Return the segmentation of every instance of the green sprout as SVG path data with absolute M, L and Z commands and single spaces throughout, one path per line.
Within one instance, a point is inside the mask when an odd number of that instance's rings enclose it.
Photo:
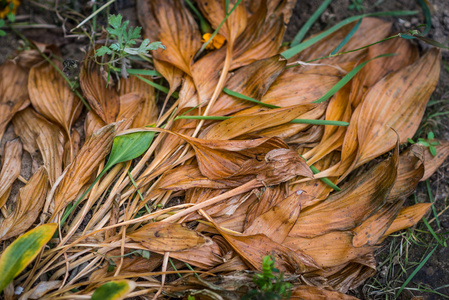
M 255 274 L 253 281 L 257 286 L 257 289 L 250 290 L 249 292 L 242 297 L 242 300 L 270 299 L 274 300 L 283 299 L 289 299 L 291 292 L 290 290 L 292 286 L 291 284 L 283 281 L 283 274 L 281 273 L 277 276 L 273 273 L 279 273 L 279 270 L 275 268 L 274 263 L 274 259 L 270 258 L 272 257 L 268 255 L 264 257 L 262 265 L 262 274 Z
M 103 46 L 96 51 L 96 56 L 110 55 L 111 57 L 109 64 L 114 64 L 115 62 L 119 62 L 121 67 L 121 76 L 128 79 L 128 73 L 126 70 L 130 65 L 130 56 L 143 56 L 148 54 L 150 50 L 156 50 L 160 48 L 165 50 L 166 48 L 159 42 L 150 43 L 149 39 L 144 39 L 139 47 L 132 47 L 137 45 L 137 40 L 141 39 L 141 27 L 129 27 L 128 30 L 129 20 L 122 22 L 122 15 L 110 15 L 108 19 L 108 24 L 111 26 L 106 29 L 112 40 L 111 44 Z
M 348 6 L 349 10 L 353 10 L 362 11 L 365 9 L 363 2 L 363 0 L 351 0 L 351 4 Z
M 429 150 L 433 157 L 437 155 L 437 151 L 435 146 L 439 145 L 439 143 L 438 141 L 434 141 L 434 134 L 431 130 L 427 135 L 427 139 L 422 138 L 418 138 L 418 141 L 416 142 L 409 138 L 408 137 L 408 142 L 411 144 L 418 144 L 429 148 Z

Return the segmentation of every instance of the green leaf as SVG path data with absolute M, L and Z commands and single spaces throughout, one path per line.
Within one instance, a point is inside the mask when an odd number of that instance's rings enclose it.
M 117 52 L 118 52 L 122 49 L 121 48 L 119 43 L 114 43 L 110 45 L 109 48 Z
M 6 34 L 6 32 L 0 29 L 0 37 L 3 36 L 7 35 Z
M 10 22 L 15 22 L 16 16 L 11 12 L 10 12 L 6 15 L 8 19 Z
M 342 47 L 348 42 L 357 31 L 362 21 L 362 19 L 360 19 L 343 40 L 331 53 L 331 55 L 334 55 L 339 52 Z
M 429 142 L 425 141 L 420 141 L 417 143 L 426 147 L 429 147 L 430 146 Z
M 439 145 L 441 144 L 437 141 L 432 141 L 434 142 L 430 142 L 430 145 L 435 146 Z
M 108 24 L 117 29 L 121 27 L 122 17 L 120 14 L 118 15 L 110 15 L 108 19 Z
M 55 223 L 50 223 L 39 226 L 29 231 L 18 238 L 10 245 L 5 250 L 0 258 L 0 292 L 18 275 L 23 271 L 28 264 L 32 262 L 39 253 L 41 249 L 52 237 L 59 225 Z
M 154 42 L 148 45 L 148 47 L 146 47 L 146 50 L 158 50 L 156 49 L 160 48 L 164 50 L 167 48 L 163 45 L 162 46 L 162 42 L 158 41 L 159 42 Z
M 112 281 L 104 284 L 97 289 L 96 289 L 91 298 L 91 300 L 118 300 L 123 299 L 136 287 L 136 283 L 134 281 L 126 280 L 122 280 L 120 281 Z
M 431 131 L 430 131 L 427 136 L 428 140 L 433 140 L 435 137 L 433 132 Z
M 116 136 L 114 140 L 110 156 L 107 163 L 103 169 L 108 169 L 115 165 L 119 163 L 128 161 L 138 157 L 144 153 L 148 149 L 152 142 L 155 134 L 155 132 L 142 131 L 144 132 L 137 132 L 124 135 Z
M 2 19 L 0 19 L 0 27 L 5 25 L 5 21 Z
M 437 151 L 435 147 L 431 145 L 429 147 L 430 154 L 431 152 L 432 156 L 436 156 L 437 155 Z
M 307 21 L 300 30 L 295 37 L 291 43 L 291 47 L 298 45 L 303 39 L 310 28 L 313 24 L 326 9 L 331 2 L 333 1 L 331 0 L 325 0 L 309 19 Z
M 411 139 L 409 138 L 407 139 L 410 144 L 415 144 L 415 142 Z
M 112 50 L 111 50 L 107 47 L 105 46 L 103 46 L 97 50 L 96 51 L 96 56 L 102 56 L 106 54 L 112 55 L 110 54 L 112 54 Z
M 423 12 L 425 16 L 426 22 L 426 27 L 423 33 L 423 35 L 427 35 L 431 28 L 432 24 L 432 18 L 430 10 L 425 0 L 418 0 L 418 1 L 422 8 Z

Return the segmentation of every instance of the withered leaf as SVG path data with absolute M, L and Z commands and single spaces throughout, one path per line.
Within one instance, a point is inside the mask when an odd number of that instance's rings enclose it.
M 0 174 L 0 209 L 5 204 L 7 200 L 9 195 L 10 189 L 14 181 L 19 177 L 21 169 L 22 163 L 22 143 L 17 139 L 6 142 L 4 153 L 3 160 L 2 168 Z
M 324 234 L 334 230 L 346 230 L 351 229 L 370 216 L 384 203 L 388 194 L 397 178 L 397 168 L 399 157 L 397 148 L 392 158 L 380 163 L 360 176 L 355 178 L 344 186 L 341 191 L 329 196 L 325 201 L 318 204 L 303 211 L 300 215 L 294 227 L 290 233 L 291 237 L 312 237 Z
M 421 181 L 426 181 L 439 167 L 445 160 L 449 155 L 449 142 L 441 140 L 435 140 L 431 142 L 437 142 L 440 144 L 435 146 L 436 152 L 436 156 L 433 156 L 430 152 L 428 148 L 424 149 L 424 167 L 425 171 Z
M 62 168 L 64 147 L 64 137 L 59 127 L 48 121 L 31 108 L 27 108 L 16 115 L 13 120 L 14 128 L 15 132 L 21 139 L 24 145 L 24 149 L 31 154 L 38 150 L 39 150 L 42 156 L 44 164 L 48 174 L 50 184 L 53 185 L 62 172 Z
M 37 172 L 33 174 L 33 175 L 25 186 L 18 191 L 16 202 L 16 206 L 13 212 L 4 219 L 0 225 L 0 241 L 5 240 L 18 235 L 26 231 L 34 222 L 40 213 L 46 198 L 48 187 L 48 180 L 47 173 L 44 168 L 40 168 Z
M 64 129 L 67 136 L 69 136 L 72 123 L 74 122 L 81 112 L 82 106 L 81 102 L 62 77 L 49 63 L 45 62 L 31 68 L 28 81 L 28 90 L 31 102 L 36 111 L 43 115 L 49 120 L 60 125 Z
M 152 41 L 161 41 L 166 48 L 165 50 L 160 49 L 153 51 L 153 55 L 156 59 L 170 63 L 187 74 L 191 74 L 191 62 L 196 52 L 201 46 L 201 35 L 197 25 L 194 19 L 184 5 L 183 1 L 171 0 L 158 0 L 154 1 L 144 0 L 139 0 L 137 3 L 137 11 L 140 22 L 143 26 L 144 34 Z
M 358 298 L 335 291 L 327 290 L 323 288 L 305 285 L 301 285 L 301 286 L 294 288 L 291 294 L 290 300 L 314 299 L 319 300 L 357 300 Z
M 98 116 L 107 124 L 115 122 L 120 110 L 120 102 L 118 93 L 112 86 L 112 78 L 110 79 L 109 86 L 107 82 L 107 71 L 102 68 L 107 68 L 103 66 L 100 67 L 94 60 L 95 59 L 87 58 L 83 64 L 80 71 L 80 84 L 84 94 L 89 104 Z M 102 75 L 105 73 L 106 77 Z
M 6 128 L 6 127 L 16 113 L 29 105 L 27 85 L 28 79 L 28 72 L 23 68 L 15 64 L 11 61 L 8 61 L 0 66 L 0 139 L 1 139 Z
M 104 159 L 109 152 L 116 133 L 116 124 L 114 123 L 106 126 L 95 132 L 85 143 L 72 163 L 64 172 L 64 176 L 56 189 L 54 197 L 54 215 L 55 215 L 64 208 L 67 204 L 75 199 L 81 189 L 88 181 L 98 166 Z

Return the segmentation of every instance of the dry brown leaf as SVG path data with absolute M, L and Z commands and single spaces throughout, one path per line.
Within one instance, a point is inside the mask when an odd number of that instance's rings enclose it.
M 94 59 L 88 58 L 92 55 L 88 55 L 80 70 L 80 84 L 84 94 L 89 104 L 98 116 L 107 124 L 115 122 L 120 110 L 120 101 L 118 93 L 112 86 L 112 78 L 111 78 L 108 86 L 107 81 L 107 70 L 103 69 L 105 66 L 99 66 Z
M 353 234 L 349 231 L 334 231 L 312 238 L 294 237 L 288 236 L 283 244 L 285 246 L 295 251 L 298 250 L 302 251 L 306 254 L 313 258 L 318 265 L 323 268 L 334 267 L 347 263 L 372 251 L 373 247 L 361 247 L 357 248 L 352 245 Z
M 421 181 L 425 181 L 437 170 L 446 159 L 449 154 L 449 142 L 441 140 L 434 140 L 440 144 L 435 146 L 436 151 L 437 155 L 433 156 L 430 152 L 428 148 L 424 148 L 424 167 L 425 171 Z
M 353 228 L 372 215 L 380 208 L 385 201 L 397 177 L 397 168 L 399 157 L 397 148 L 392 158 L 380 163 L 360 176 L 355 178 L 344 186 L 341 191 L 331 195 L 323 202 L 303 211 L 300 215 L 294 227 L 289 235 L 292 237 L 309 237 L 309 238 L 327 233 L 333 230 L 347 230 Z
M 3 136 L 3 134 L 8 124 L 16 113 L 29 105 L 27 85 L 28 79 L 28 72 L 23 68 L 15 64 L 11 61 L 8 61 L 0 66 L 0 137 L 0 141 Z
M 19 176 L 20 174 L 22 163 L 22 144 L 19 139 L 15 139 L 6 143 L 3 158 L 2 168 L 0 174 L 0 208 L 4 206 L 9 196 L 10 190 L 13 183 Z
M 420 220 L 421 220 L 425 213 L 429 210 L 433 203 L 419 203 L 414 205 L 407 207 L 401 209 L 398 215 L 391 225 L 387 230 L 379 242 L 380 243 L 387 237 L 392 233 L 401 230 L 408 228 L 416 224 Z
M 358 298 L 335 291 L 327 290 L 323 288 L 311 286 L 301 285 L 303 286 L 295 287 L 291 294 L 290 300 L 300 300 L 304 299 L 311 300 L 357 300 Z
M 72 124 L 77 118 L 81 112 L 82 108 L 82 104 L 81 102 L 58 72 L 49 63 L 45 62 L 31 68 L 28 81 L 28 90 L 31 103 L 35 109 L 49 120 L 59 125 L 64 129 L 67 136 L 70 136 L 70 131 Z
M 133 92 L 120 96 L 120 111 L 117 117 L 118 124 L 117 131 L 119 132 L 127 129 L 131 127 L 135 118 L 142 110 L 142 106 L 144 99 L 140 93 L 136 92 Z
M 93 133 L 106 125 L 104 121 L 94 112 L 93 111 L 89 111 L 86 116 L 84 124 L 84 130 L 86 137 L 86 138 L 90 137 Z
M 385 57 L 379 58 L 371 62 L 357 73 L 353 80 L 350 101 L 353 107 L 357 107 L 362 101 L 367 90 L 383 77 L 391 72 L 396 71 L 412 63 L 418 59 L 419 55 L 416 46 L 411 43 L 407 40 L 400 38 L 396 38 L 373 46 L 368 48 L 368 52 L 366 60 L 372 59 L 380 55 L 388 53 L 395 53 L 395 56 Z
M 140 23 L 142 24 L 145 36 L 152 41 L 161 41 L 166 48 L 165 50 L 159 49 L 152 53 L 156 59 L 170 63 L 187 74 L 191 74 L 191 64 L 193 57 L 201 46 L 201 35 L 197 25 L 194 19 L 184 5 L 183 1 L 171 0 L 158 0 L 154 1 L 144 0 L 139 0 L 137 3 L 137 11 Z M 162 74 L 167 74 L 163 70 Z
M 85 143 L 73 162 L 65 171 L 64 176 L 56 189 L 54 197 L 54 216 L 66 206 L 70 202 L 74 200 L 82 188 L 89 180 L 99 165 L 104 159 L 109 152 L 116 133 L 116 124 L 114 123 L 102 128 L 94 133 Z
M 182 80 L 183 74 L 183 72 L 179 69 L 167 62 L 158 60 L 159 59 L 153 59 L 154 66 L 157 71 L 168 81 L 170 88 L 168 95 L 171 95 L 180 85 Z
M 201 137 L 206 139 L 221 140 L 231 139 L 246 134 L 272 128 L 273 127 L 287 123 L 300 116 L 312 110 L 318 106 L 315 104 L 307 104 L 305 105 L 299 105 L 273 109 L 252 114 L 240 114 L 231 118 L 216 124 L 205 130 L 205 132 Z
M 299 215 L 301 208 L 300 204 L 301 202 L 301 198 L 307 198 L 307 194 L 302 191 L 298 191 L 293 193 L 268 211 L 256 217 L 252 223 L 247 227 L 243 233 L 249 235 L 263 234 L 275 242 L 281 244 L 287 236 L 294 225 Z
M 20 189 L 17 195 L 16 204 L 14 211 L 4 219 L 0 225 L 0 241 L 5 240 L 23 233 L 32 225 L 40 213 L 45 201 L 48 188 L 48 180 L 47 173 L 44 168 L 40 168 L 30 179 L 24 187 Z
M 228 47 L 233 47 L 234 43 L 237 38 L 245 29 L 247 25 L 247 15 L 245 5 L 242 3 L 239 4 L 229 16 L 226 21 L 222 26 L 219 31 L 220 34 L 225 37 L 229 45 Z M 198 0 L 197 3 L 203 14 L 208 20 L 213 28 L 218 28 L 218 27 L 225 17 L 226 13 L 226 5 L 224 0 Z M 229 3 L 229 11 L 233 8 L 237 0 L 230 0 Z
M 61 57 L 60 51 L 58 47 L 54 45 L 52 45 L 41 43 L 28 39 L 28 41 L 34 45 L 38 49 L 29 49 L 21 51 L 15 58 L 14 56 L 13 62 L 23 68 L 28 69 L 32 68 L 35 65 L 45 60 L 41 53 L 43 53 L 49 57 L 51 57 L 54 55 Z
M 131 127 L 136 128 L 151 124 L 157 122 L 158 113 L 158 109 L 156 103 L 154 88 L 150 85 L 144 82 L 135 76 L 131 76 L 129 79 L 120 79 L 120 87 L 119 94 L 121 97 L 127 94 L 132 93 L 138 93 L 142 97 L 143 101 L 142 105 L 134 119 Z M 147 76 L 141 76 L 146 79 L 152 81 L 151 77 Z M 120 102 L 121 107 L 123 106 L 122 99 L 120 99 L 121 103 Z
M 81 137 L 77 130 L 73 129 L 72 130 L 71 139 L 65 142 L 64 148 L 63 169 L 65 169 L 73 160 L 77 155 L 80 149 L 81 145 Z
M 169 252 L 171 257 L 181 260 L 202 268 L 209 268 L 223 262 L 219 257 L 220 252 L 217 245 L 209 238 L 193 230 L 187 228 L 179 224 L 165 223 L 155 222 L 157 223 L 150 223 L 127 235 L 132 240 L 140 243 L 150 251 L 162 253 Z
M 285 60 L 281 60 L 279 55 L 275 55 L 275 56 L 265 59 L 257 61 L 238 70 L 234 74 L 227 82 L 225 87 L 230 90 L 237 92 L 257 100 L 260 100 L 267 91 L 270 86 L 283 70 L 286 62 Z M 250 107 L 254 106 L 254 103 L 228 95 L 223 92 L 217 100 L 210 112 L 211 115 L 226 115 L 237 112 Z
M 47 171 L 50 184 L 53 185 L 62 172 L 64 145 L 64 137 L 62 132 L 59 127 L 45 119 L 31 108 L 27 108 L 16 115 L 13 120 L 14 128 L 15 132 L 21 139 L 24 145 L 24 149 L 31 154 L 38 150 L 39 150 L 42 156 L 45 167 Z
M 440 52 L 436 49 L 431 49 L 415 63 L 390 74 L 385 77 L 373 86 L 368 92 L 361 106 L 360 115 L 357 122 L 357 132 L 359 144 L 355 166 L 355 168 L 378 156 L 392 149 L 395 145 L 398 134 L 400 143 L 406 143 L 408 138 L 412 138 L 422 118 L 427 102 L 437 83 L 440 71 Z

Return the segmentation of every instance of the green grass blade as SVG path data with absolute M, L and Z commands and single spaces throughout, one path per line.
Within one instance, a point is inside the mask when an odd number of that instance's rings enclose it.
M 366 61 L 362 63 L 356 67 L 347 74 L 323 96 L 317 100 L 312 102 L 313 103 L 321 103 L 327 100 L 332 96 L 346 84 L 368 63 L 371 61 L 381 57 L 386 57 L 396 55 L 394 54 L 383 54 L 385 55 L 380 55 Z
M 432 255 L 437 248 L 438 246 L 437 244 L 432 250 L 423 260 L 412 273 L 402 285 L 396 294 L 396 298 L 400 295 L 403 290 L 407 285 L 414 277 L 424 265 Z
M 303 39 L 313 24 L 321 15 L 332 1 L 333 0 L 325 0 L 318 8 L 314 13 L 307 21 L 300 30 L 294 38 L 291 43 L 291 47 L 298 45 Z
M 431 189 L 429 180 L 426 180 L 426 186 L 429 198 L 431 203 L 434 203 L 434 197 L 433 197 Z M 431 206 L 434 217 L 437 225 L 440 230 L 441 230 L 440 222 L 437 214 L 436 209 L 434 205 Z
M 341 191 L 341 189 L 330 180 L 328 178 L 324 177 L 323 178 L 319 178 L 320 180 L 336 191 Z M 315 174 L 321 173 L 320 172 L 317 168 L 312 165 L 310 168 L 313 172 Z
M 304 42 L 294 46 L 291 48 L 281 53 L 284 58 L 289 59 L 299 53 L 305 49 L 309 47 L 338 30 L 344 26 L 365 17 L 386 16 L 396 16 L 413 15 L 418 13 L 415 11 L 392 11 L 388 12 L 380 12 L 364 14 L 356 16 L 353 16 L 342 21 L 335 25 L 329 29 L 311 38 Z
M 164 92 L 167 94 L 169 93 L 169 89 L 152 81 L 146 79 L 136 74 L 132 75 L 135 76 L 144 82 L 154 87 L 159 90 Z M 178 100 L 179 96 L 177 92 L 174 92 L 171 96 Z
M 430 10 L 425 0 L 418 0 L 418 1 L 422 8 L 426 21 L 426 25 L 423 35 L 427 35 L 429 32 L 432 25 L 432 18 Z
M 343 40 L 331 53 L 331 57 L 332 56 L 339 52 L 342 48 L 352 37 L 356 32 L 360 26 L 362 19 L 360 19 Z
M 223 88 L 223 92 L 231 96 L 238 98 L 256 103 L 260 105 L 265 106 L 271 108 L 280 108 L 279 106 L 268 104 L 257 100 L 239 93 L 226 88 Z

